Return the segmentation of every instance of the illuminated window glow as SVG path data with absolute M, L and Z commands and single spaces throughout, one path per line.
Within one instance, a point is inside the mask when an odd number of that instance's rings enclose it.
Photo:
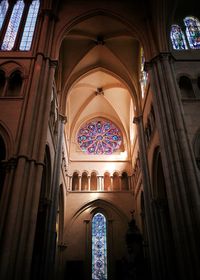
M 96 213 L 98 214 L 95 214 L 92 220 L 92 280 L 107 280 L 107 239 L 106 232 L 107 234 L 106 225 L 106 220 L 105 216 L 101 213 Z
M 120 130 L 110 121 L 104 120 L 94 120 L 86 124 L 79 130 L 77 140 L 80 147 L 82 151 L 87 153 L 96 155 L 103 154 L 107 155 L 111 154 L 120 148 L 122 142 L 122 138 Z
M 4 50 L 12 50 L 13 46 L 14 48 L 15 41 L 19 27 L 23 12 L 24 8 L 24 4 L 23 0 L 18 0 L 13 9 L 12 13 L 7 29 L 3 42 L 1 49 Z
M 30 50 L 32 41 L 35 28 L 38 12 L 39 10 L 40 2 L 39 0 L 34 0 L 30 6 L 26 22 L 24 29 L 24 30 L 20 46 L 20 50 L 25 51 L 26 51 Z
M 192 17 L 186 17 L 184 20 L 184 21 L 186 28 L 186 33 L 189 43 L 190 47 L 193 49 L 200 49 L 200 23 L 196 18 Z
M 173 47 L 173 49 L 178 50 L 182 50 L 187 49 L 187 45 L 186 43 L 184 34 L 181 29 L 178 25 L 172 25 L 171 28 L 170 36 Z
M 142 98 L 144 98 L 144 96 L 147 84 L 148 78 L 148 74 L 144 69 L 145 64 L 145 60 L 143 48 L 141 48 L 140 59 L 141 60 L 140 63 L 140 84 L 141 88 Z
M 3 0 L 2 2 L 1 0 L 0 7 L 0 31 L 1 29 L 5 18 L 8 8 L 9 5 L 7 0 Z

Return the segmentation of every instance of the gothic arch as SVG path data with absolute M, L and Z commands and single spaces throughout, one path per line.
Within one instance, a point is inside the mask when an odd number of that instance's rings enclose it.
M 144 31 L 145 27 L 144 26 L 144 30 L 142 30 L 141 25 L 132 23 L 126 19 L 124 18 L 122 14 L 120 15 L 111 11 L 107 9 L 92 9 L 94 10 L 90 10 L 78 15 L 64 24 L 59 31 L 58 30 L 57 36 L 55 41 L 56 43 L 53 49 L 53 53 L 55 57 L 59 57 L 59 52 L 62 41 L 67 35 L 72 28 L 78 24 L 96 16 L 102 15 L 103 16 L 107 16 L 105 17 L 111 18 L 124 25 L 128 32 L 130 32 L 131 36 L 138 38 L 142 45 L 145 45 L 145 52 L 149 52 L 150 54 L 150 47 L 148 43 L 148 39 Z

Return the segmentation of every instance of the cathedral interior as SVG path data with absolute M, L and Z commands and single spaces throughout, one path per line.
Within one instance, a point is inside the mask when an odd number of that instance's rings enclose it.
M 92 0 L 0 0 L 0 212 L 0 280 L 7 280 L 65 280 L 200 280 L 200 93 L 200 4 L 193 0 L 123 0 Z

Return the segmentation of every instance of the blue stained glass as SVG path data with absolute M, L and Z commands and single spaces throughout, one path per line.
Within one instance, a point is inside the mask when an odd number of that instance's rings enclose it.
M 189 43 L 190 47 L 193 49 L 200 49 L 200 23 L 197 18 L 191 17 L 186 17 L 184 20 L 184 21 L 186 28 L 186 33 Z
M 34 0 L 31 5 L 30 4 L 29 11 L 27 17 L 26 23 L 25 25 L 23 34 L 22 39 L 20 45 L 20 50 L 25 51 L 26 51 L 30 50 L 32 41 L 35 28 L 37 18 L 40 5 L 40 1 L 38 0 Z
M 171 28 L 170 36 L 173 47 L 173 49 L 178 50 L 182 50 L 187 49 L 187 45 L 186 43 L 184 34 L 181 29 L 180 26 L 176 25 L 172 25 Z
M 0 7 L 0 29 L 1 29 L 6 15 L 8 8 L 9 5 L 7 0 L 3 0 L 2 2 L 1 0 Z
M 84 127 L 80 128 L 79 133 L 78 131 L 77 141 L 82 151 L 83 151 L 89 154 L 94 154 L 98 155 L 100 154 L 104 154 L 106 155 L 111 154 L 121 147 L 122 140 L 122 136 L 120 131 L 111 121 L 103 120 L 94 120 L 89 123 L 85 124 Z
M 107 235 L 106 224 L 106 220 L 105 216 L 101 213 L 96 213 L 98 214 L 95 214 L 92 220 L 92 280 L 107 280 Z
M 7 28 L 6 32 L 1 49 L 4 50 L 12 50 L 12 49 L 14 45 L 17 34 L 19 27 L 20 23 L 24 8 L 24 4 L 23 0 L 18 0 L 13 9 L 11 17 Z

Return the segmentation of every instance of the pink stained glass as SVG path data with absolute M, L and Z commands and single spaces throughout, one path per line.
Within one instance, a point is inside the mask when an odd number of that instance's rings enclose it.
M 87 123 L 83 126 L 82 126 L 78 132 L 77 140 L 80 147 L 82 151 L 88 153 L 88 154 L 99 155 L 103 154 L 108 155 L 112 154 L 114 152 L 120 148 L 122 141 L 122 136 L 120 131 L 111 121 L 103 120 L 92 120 L 91 122 Z

